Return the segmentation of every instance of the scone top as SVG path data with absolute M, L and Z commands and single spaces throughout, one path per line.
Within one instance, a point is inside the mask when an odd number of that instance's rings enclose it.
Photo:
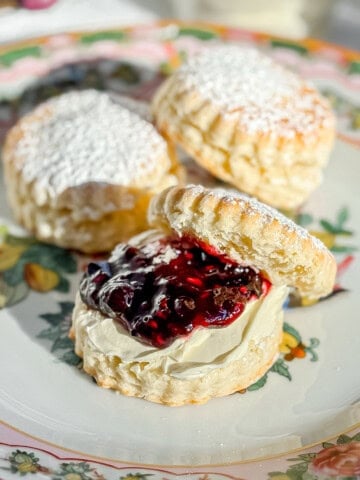
M 300 294 L 314 299 L 325 296 L 331 292 L 335 281 L 336 269 L 335 259 L 321 241 L 311 235 L 305 230 L 274 209 L 244 195 L 219 189 L 210 190 L 200 186 L 189 185 L 185 187 L 170 187 L 153 199 L 149 208 L 148 219 L 151 226 L 170 232 L 176 232 L 180 237 L 185 236 L 191 237 L 215 250 L 218 254 L 223 255 L 242 265 L 247 265 L 257 268 L 275 285 L 287 285 L 297 288 Z
M 37 205 L 42 206 L 47 204 L 55 208 L 74 208 L 75 204 L 88 211 L 95 211 L 103 206 L 109 211 L 127 207 L 120 193 L 128 189 L 138 190 L 156 188 L 163 180 L 164 176 L 172 167 L 173 159 L 168 144 L 151 123 L 145 119 L 144 106 L 137 107 L 133 101 L 94 90 L 69 92 L 47 100 L 21 119 L 8 134 L 4 149 L 4 163 L 16 171 L 21 172 L 21 177 L 26 185 L 30 185 L 31 195 Z
M 308 144 L 319 136 L 319 131 L 323 129 L 334 129 L 334 116 L 328 101 L 320 96 L 318 92 L 311 84 L 254 48 L 229 45 L 222 45 L 215 48 L 208 49 L 191 58 L 176 71 L 171 79 L 178 85 L 170 91 L 170 96 L 176 94 L 181 96 L 186 91 L 189 96 L 182 106 L 176 104 L 175 109 L 183 108 L 186 112 L 190 107 L 195 116 L 204 101 L 210 105 L 208 114 L 212 117 L 211 109 L 230 119 L 236 119 L 241 126 L 241 130 L 249 135 L 269 135 L 286 139 L 297 137 Z M 159 95 L 161 100 L 161 90 Z

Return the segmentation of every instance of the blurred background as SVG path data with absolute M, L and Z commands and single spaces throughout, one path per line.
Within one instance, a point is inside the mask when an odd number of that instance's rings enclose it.
M 10 0 L 0 0 L 0 43 L 33 36 L 81 28 L 86 29 L 120 26 L 151 21 L 163 18 L 176 18 L 186 20 L 199 20 L 219 23 L 296 39 L 308 36 L 319 38 L 360 50 L 360 0 L 189 0 L 24 0 L 20 1 Z

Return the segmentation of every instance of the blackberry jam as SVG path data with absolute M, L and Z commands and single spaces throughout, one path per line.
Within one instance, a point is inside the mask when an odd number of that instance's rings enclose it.
M 80 294 L 84 303 L 121 323 L 128 331 L 140 341 L 158 348 L 166 347 L 179 337 L 189 335 L 196 327 L 221 327 L 232 323 L 243 311 L 247 302 L 266 294 L 270 287 L 270 283 L 252 268 L 236 264 L 215 253 L 212 249 L 186 238 L 174 238 L 166 237 L 138 247 L 122 244 L 116 249 L 116 260 L 109 262 L 90 263 L 80 285 Z

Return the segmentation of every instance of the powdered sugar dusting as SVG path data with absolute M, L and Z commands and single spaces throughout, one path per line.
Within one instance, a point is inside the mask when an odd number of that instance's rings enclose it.
M 37 190 L 45 189 L 51 195 L 57 195 L 68 188 L 92 182 L 102 182 L 127 186 L 140 177 L 151 173 L 155 169 L 159 156 L 166 154 L 166 141 L 158 134 L 153 125 L 143 119 L 139 115 L 120 105 L 107 94 L 91 90 L 80 92 L 71 92 L 49 100 L 37 108 L 41 119 L 23 124 L 23 135 L 16 147 L 16 157 L 25 159 L 24 163 L 18 164 L 26 181 L 36 180 Z M 45 115 L 49 110 L 51 115 Z
M 204 99 L 211 101 L 218 105 L 225 115 L 237 116 L 241 125 L 248 133 L 253 134 L 260 132 L 277 134 L 286 137 L 294 137 L 297 133 L 303 135 L 305 139 L 316 132 L 319 126 L 332 126 L 333 116 L 326 100 L 322 98 L 314 88 L 299 77 L 276 63 L 270 58 L 255 49 L 228 45 L 210 49 L 192 58 L 188 63 L 181 67 L 178 73 L 187 87 L 196 89 Z
M 297 224 L 274 208 L 256 200 L 255 198 L 245 195 L 234 190 L 228 190 L 220 188 L 216 188 L 211 190 L 205 188 L 199 185 L 189 185 L 188 188 L 191 188 L 196 195 L 205 194 L 203 193 L 214 196 L 220 200 L 234 205 L 238 203 L 241 203 L 243 207 L 246 206 L 246 214 L 250 216 L 257 215 L 261 216 L 261 221 L 269 223 L 275 220 L 281 224 L 288 232 L 295 232 L 296 235 L 304 239 L 308 239 L 313 243 L 316 248 L 323 250 L 327 250 L 324 244 L 317 238 L 309 234 L 307 230 Z

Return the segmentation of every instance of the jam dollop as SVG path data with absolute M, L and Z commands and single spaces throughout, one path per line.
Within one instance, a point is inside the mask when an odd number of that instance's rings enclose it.
M 122 244 L 118 246 L 112 261 L 89 264 L 80 285 L 80 294 L 83 302 L 91 308 L 99 310 L 105 315 L 115 319 L 140 341 L 158 348 L 166 347 L 179 337 L 189 335 L 196 327 L 221 327 L 232 323 L 243 311 L 247 302 L 266 294 L 271 284 L 259 273 L 249 267 L 236 264 L 215 253 L 211 248 L 187 238 L 164 237 L 140 246 Z

